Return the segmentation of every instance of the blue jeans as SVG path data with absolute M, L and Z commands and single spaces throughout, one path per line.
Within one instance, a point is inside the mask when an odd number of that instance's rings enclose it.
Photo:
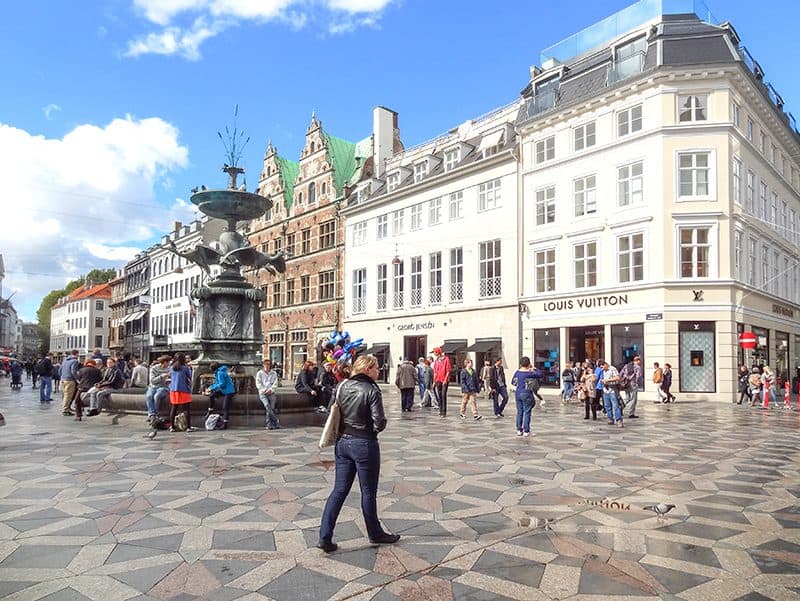
M 497 415 L 502 414 L 503 411 L 508 401 L 508 394 L 506 386 L 498 386 L 495 391 L 492 395 L 494 414 Z M 502 403 L 498 403 L 498 398 L 502 398 Z
M 562 399 L 567 402 L 572 397 L 575 385 L 575 382 L 566 382 L 565 380 L 562 395 Z
M 268 394 L 264 393 L 259 393 L 259 399 L 264 407 L 266 414 L 266 427 L 275 427 L 279 425 L 277 416 L 275 410 L 275 394 L 273 393 Z
M 603 395 L 604 406 L 606 411 L 606 415 L 609 420 L 613 420 L 617 422 L 622 420 L 622 416 L 621 409 L 617 395 L 615 392 L 604 392 Z M 611 416 L 613 411 L 613 417 Z
M 52 393 L 52 378 L 49 376 L 40 376 L 40 402 L 50 401 Z
M 159 413 L 159 406 L 162 401 L 168 399 L 169 395 L 169 389 L 165 387 L 148 386 L 145 396 L 148 417 L 157 416 Z
M 424 383 L 420 382 L 418 384 L 418 389 L 420 398 L 420 402 L 422 402 L 424 398 L 426 389 Z
M 320 541 L 331 541 L 340 511 L 351 489 L 356 473 L 358 475 L 361 492 L 361 507 L 369 539 L 380 538 L 385 533 L 378 519 L 376 499 L 380 472 L 380 447 L 377 440 L 357 438 L 345 434 L 335 444 L 335 481 L 333 489 L 326 503 L 321 522 L 319 536 Z
M 518 396 L 516 398 L 517 411 L 516 422 L 516 427 L 517 431 L 530 432 L 531 413 L 533 406 L 533 399 L 532 395 Z

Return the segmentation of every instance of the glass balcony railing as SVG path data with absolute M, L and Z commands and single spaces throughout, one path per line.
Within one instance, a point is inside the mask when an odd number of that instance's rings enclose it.
M 607 75 L 607 85 L 612 85 L 616 83 L 630 78 L 640 74 L 643 72 L 646 56 L 644 52 L 637 52 L 637 53 L 616 62 L 608 66 Z
M 557 90 L 551 90 L 546 92 L 537 94 L 532 98 L 526 100 L 525 108 L 527 117 L 530 118 L 551 109 L 555 106 L 558 95 Z

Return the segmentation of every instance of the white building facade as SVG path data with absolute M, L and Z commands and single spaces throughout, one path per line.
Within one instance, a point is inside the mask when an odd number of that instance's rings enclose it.
M 355 186 L 346 207 L 344 325 L 354 339 L 363 337 L 369 351 L 377 355 L 382 366 L 381 380 L 392 379 L 401 358 L 417 359 L 431 355 L 434 347 L 441 347 L 452 359 L 455 377 L 466 356 L 481 362 L 501 356 L 509 365 L 517 365 L 519 332 L 518 291 L 517 171 L 516 146 L 513 124 L 519 109 L 518 101 L 459 127 L 456 131 L 392 156 L 376 167 L 376 176 Z
M 729 25 L 715 26 L 688 14 L 662 15 L 658 14 L 577 57 L 563 56 L 560 46 L 553 47 L 543 70 L 534 69 L 517 126 L 521 145 L 521 196 L 519 220 L 523 227 L 522 352 L 530 355 L 552 385 L 559 385 L 559 371 L 572 362 L 604 358 L 618 366 L 639 354 L 649 372 L 654 361 L 673 365 L 673 392 L 685 399 L 731 401 L 736 392 L 736 371 L 739 364 L 768 363 L 785 379 L 794 377 L 800 361 L 800 315 L 797 260 L 800 229 L 800 144 L 792 119 Z M 760 344 L 754 353 L 744 353 L 737 342 L 739 332 L 754 331 Z
M 95 349 L 99 349 L 105 355 L 109 353 L 108 345 L 111 291 L 109 284 L 94 285 L 87 283 L 59 301 L 51 310 L 50 341 L 49 351 L 59 358 L 77 349 L 82 358 L 90 355 Z

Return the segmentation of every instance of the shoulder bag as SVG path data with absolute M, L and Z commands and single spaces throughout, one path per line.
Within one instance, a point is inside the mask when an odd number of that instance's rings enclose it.
M 334 445 L 338 439 L 341 421 L 341 410 L 338 401 L 339 392 L 341 385 L 336 390 L 336 395 L 330 409 L 320 437 L 319 444 L 320 449 Z

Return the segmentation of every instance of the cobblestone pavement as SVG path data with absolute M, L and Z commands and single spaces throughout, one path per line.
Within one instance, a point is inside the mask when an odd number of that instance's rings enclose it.
M 390 423 L 381 440 L 383 460 L 379 499 L 379 512 L 386 527 L 403 535 L 397 546 L 372 547 L 365 537 L 356 487 L 344 509 L 335 536 L 341 550 L 327 556 L 314 547 L 321 511 L 333 480 L 332 450 L 317 450 L 318 429 L 244 430 L 168 434 L 148 440 L 143 415 L 100 416 L 78 423 L 60 415 L 59 403 L 40 405 L 37 391 L 12 392 L 0 379 L 0 409 L 8 420 L 0 435 L 0 598 L 34 600 L 208 599 L 213 601 L 271 599 L 282 601 L 337 599 L 408 600 L 670 599 L 715 600 L 800 599 L 800 412 L 690 403 L 640 406 L 640 420 L 629 420 L 624 430 L 582 419 L 582 409 L 552 400 L 534 410 L 534 437 L 515 437 L 512 405 L 503 419 L 460 420 L 456 407 L 445 420 L 425 410 L 401 414 L 397 394 L 386 394 Z M 663 520 L 641 507 L 659 501 L 677 505 Z

